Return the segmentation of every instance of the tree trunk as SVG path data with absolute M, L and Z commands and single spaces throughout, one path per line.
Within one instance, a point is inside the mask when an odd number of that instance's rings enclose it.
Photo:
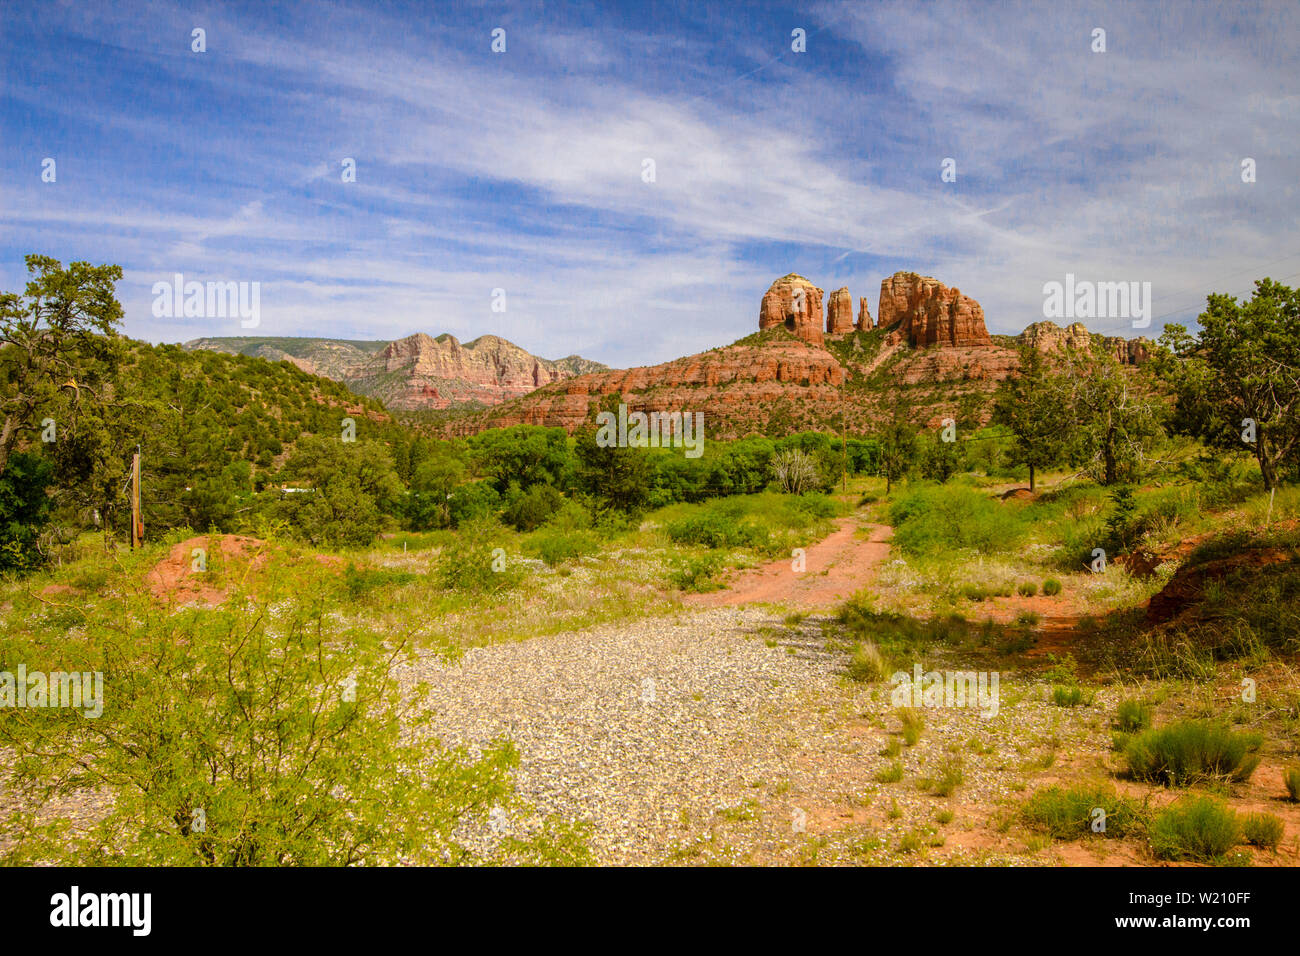
M 1035 490 L 1035 467 L 1033 464 L 1029 464 L 1029 489 L 1032 494 Z

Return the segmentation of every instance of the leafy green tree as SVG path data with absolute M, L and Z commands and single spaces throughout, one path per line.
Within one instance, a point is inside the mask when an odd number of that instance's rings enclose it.
M 305 538 L 315 544 L 337 547 L 361 546 L 372 542 L 382 528 L 384 514 L 394 514 L 404 492 L 387 447 L 376 441 L 344 442 L 337 438 L 318 435 L 302 440 L 285 466 L 286 472 L 313 489 L 310 493 L 297 494 L 286 500 L 292 521 Z
M 124 311 L 115 296 L 115 282 L 123 277 L 121 267 L 74 262 L 65 269 L 59 261 L 47 256 L 28 255 L 25 260 L 32 277 L 22 294 L 0 293 L 0 463 L 0 474 L 20 441 L 33 439 L 47 417 L 55 420 L 56 428 L 81 409 L 112 400 L 105 386 L 123 352 L 116 330 Z
M 459 459 L 451 457 L 423 458 L 415 469 L 411 482 L 408 515 L 410 526 L 416 530 L 449 527 L 452 523 L 451 505 L 452 495 L 465 478 L 465 466 Z
M 1019 374 L 1002 381 L 996 393 L 993 412 L 993 421 L 1008 428 L 1016 438 L 1008 456 L 1012 463 L 1028 466 L 1030 491 L 1036 490 L 1036 470 L 1060 464 L 1066 454 L 1073 421 L 1067 398 L 1069 393 L 1059 374 L 1053 371 L 1043 354 L 1035 348 L 1027 346 L 1021 350 Z
M 39 536 L 47 521 L 51 503 L 47 490 L 53 479 L 53 466 L 45 459 L 32 453 L 16 452 L 10 456 L 0 477 L 0 572 L 12 571 L 27 572 L 45 562 L 38 546 Z
M 1159 341 L 1164 351 L 1157 364 L 1161 375 L 1172 385 L 1177 398 L 1174 427 L 1202 439 L 1211 447 L 1228 450 L 1248 449 L 1257 459 L 1266 489 L 1275 488 L 1285 469 L 1300 466 L 1300 292 L 1267 278 L 1258 280 L 1250 300 L 1239 304 L 1234 297 L 1215 293 L 1207 297 L 1207 309 L 1198 318 L 1200 333 L 1191 336 L 1182 325 L 1167 325 Z
M 515 482 L 524 490 L 540 482 L 562 486 L 570 466 L 567 434 L 563 429 L 524 425 L 501 429 L 489 429 L 468 440 L 476 473 L 492 479 L 498 492 L 504 494 L 511 483 Z
M 1070 442 L 1067 452 L 1069 459 L 1106 486 L 1135 478 L 1148 456 L 1148 451 L 1163 435 L 1160 417 L 1150 391 L 1112 355 L 1099 348 L 1089 351 L 1066 350 L 1064 354 L 1064 375 L 1058 378 L 1069 410 Z
M 636 447 L 618 447 L 615 443 L 603 447 L 598 440 L 598 431 L 594 419 L 576 436 L 573 452 L 576 465 L 575 482 L 580 490 L 590 495 L 603 507 L 625 512 L 635 512 L 648 502 L 652 481 L 652 462 L 645 449 Z M 621 397 L 613 394 L 603 399 L 599 410 L 616 414 Z

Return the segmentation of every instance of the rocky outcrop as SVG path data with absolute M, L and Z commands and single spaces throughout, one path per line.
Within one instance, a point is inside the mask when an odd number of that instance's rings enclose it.
M 823 343 L 823 325 L 822 290 L 803 277 L 792 273 L 773 282 L 764 296 L 760 308 L 759 325 L 760 331 L 782 326 L 803 341 L 819 345 Z
M 864 296 L 860 298 L 860 304 L 857 322 L 856 326 L 858 330 L 867 331 L 873 328 L 872 319 L 868 305 L 868 298 Z
M 897 339 L 915 347 L 939 346 L 960 347 L 984 347 L 992 344 L 985 326 L 983 312 L 978 302 L 954 288 L 947 287 L 936 279 L 909 272 L 898 272 L 882 281 L 877 319 L 879 327 L 897 326 Z
M 1107 336 L 1090 332 L 1081 322 L 1061 327 L 1050 321 L 1042 321 L 1030 324 L 1016 339 L 1019 344 L 1031 346 L 1044 353 L 1068 349 L 1079 351 L 1088 351 L 1095 347 L 1101 347 L 1123 365 L 1140 365 L 1148 359 L 1150 354 L 1150 342 L 1145 338 L 1128 339 L 1117 336 Z
M 420 333 L 390 342 L 299 338 L 234 337 L 196 339 L 183 345 L 188 350 L 213 350 L 293 363 L 306 372 L 341 382 L 358 394 L 377 398 L 393 409 L 439 409 L 496 405 L 542 386 L 589 372 L 604 370 L 606 366 L 575 356 L 554 360 L 540 359 L 501 337 L 485 335 L 463 345 L 452 335 L 433 337 Z
M 830 335 L 838 335 L 850 333 L 854 330 L 852 299 L 846 286 L 832 292 L 828 301 L 826 332 Z

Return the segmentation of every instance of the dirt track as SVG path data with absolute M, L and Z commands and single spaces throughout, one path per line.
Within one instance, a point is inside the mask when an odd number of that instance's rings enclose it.
M 806 548 L 804 572 L 794 572 L 792 559 L 785 558 L 764 566 L 740 572 L 729 579 L 724 590 L 689 596 L 685 603 L 706 606 L 732 606 L 758 602 L 784 604 L 801 607 L 825 607 L 840 603 L 870 582 L 875 568 L 888 556 L 893 529 L 887 526 L 863 522 L 849 516 L 839 520 L 837 529 L 826 538 Z M 868 532 L 869 537 L 861 537 L 860 530 Z

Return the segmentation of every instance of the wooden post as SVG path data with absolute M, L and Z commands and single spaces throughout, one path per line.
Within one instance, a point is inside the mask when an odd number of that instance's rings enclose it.
M 131 549 L 141 547 L 143 543 L 143 526 L 140 511 L 140 450 L 138 445 L 137 450 L 133 457 L 132 472 L 131 523 Z

